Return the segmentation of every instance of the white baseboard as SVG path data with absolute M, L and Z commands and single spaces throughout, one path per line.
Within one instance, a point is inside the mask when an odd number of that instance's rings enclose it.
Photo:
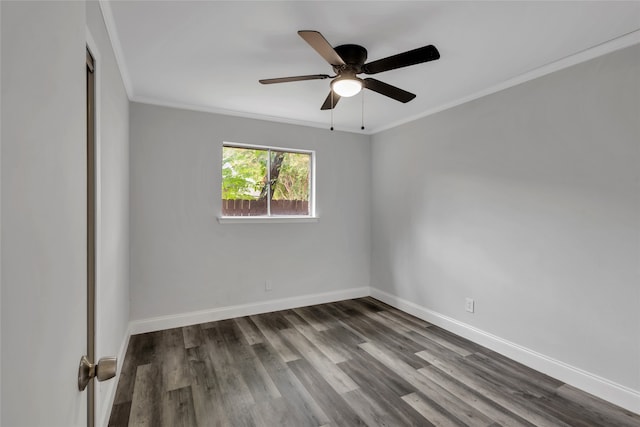
M 345 290 L 273 300 L 255 303 L 232 306 L 181 314 L 139 320 L 130 322 L 128 330 L 120 349 L 118 373 L 105 401 L 107 410 L 102 412 L 99 425 L 106 427 L 114 400 L 117 382 L 128 344 L 131 335 L 207 322 L 325 303 L 370 296 L 408 313 L 488 348 L 527 366 L 640 415 L 640 391 L 634 390 L 537 352 L 416 304 L 375 288 L 362 287 Z
M 131 335 L 132 335 L 130 325 L 126 331 L 121 344 L 117 357 L 118 363 L 116 376 L 108 382 L 108 386 L 101 390 L 101 393 L 105 395 L 101 408 L 100 414 L 98 414 L 96 425 L 99 426 L 108 427 L 108 423 L 115 398 L 116 391 L 125 357 Z
M 161 330 L 207 322 L 294 308 L 369 296 L 369 286 L 338 291 L 280 299 L 248 304 L 218 308 L 187 313 L 140 320 L 130 322 L 122 342 L 118 355 L 118 371 L 116 377 L 110 382 L 108 387 L 102 388 L 101 393 L 105 395 L 102 406 L 97 418 L 97 425 L 107 427 L 109 420 L 122 367 L 131 336 L 136 334 Z
M 362 287 L 337 291 L 279 299 L 240 305 L 216 308 L 212 309 L 132 321 L 129 328 L 131 334 L 136 334 L 150 332 L 202 323 L 270 312 L 306 306 L 369 296 L 369 287 Z
M 633 412 L 640 414 L 640 392 L 585 371 L 489 333 L 457 320 L 433 311 L 375 288 L 371 288 L 371 296 L 398 309 L 417 317 L 488 348 L 527 366 Z

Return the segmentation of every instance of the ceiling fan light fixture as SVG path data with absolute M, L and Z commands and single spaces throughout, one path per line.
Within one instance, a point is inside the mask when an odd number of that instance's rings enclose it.
M 331 86 L 332 90 L 341 97 L 349 97 L 353 96 L 357 94 L 362 90 L 363 84 L 363 80 L 354 76 L 348 76 L 346 77 L 339 77 L 332 81 Z

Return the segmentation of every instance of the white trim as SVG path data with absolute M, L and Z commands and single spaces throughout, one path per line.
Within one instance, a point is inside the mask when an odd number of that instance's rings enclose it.
M 218 216 L 217 219 L 220 224 L 261 223 L 314 223 L 319 221 L 318 216 Z
M 101 198 L 102 200 L 101 159 L 101 103 L 102 81 L 102 58 L 99 47 L 88 26 L 86 28 L 86 45 L 94 60 L 94 112 L 95 118 L 94 129 L 95 157 L 94 161 L 95 167 L 94 187 L 95 195 L 95 278 L 94 286 L 95 302 L 94 313 L 95 317 L 94 330 L 95 355 L 108 354 L 107 350 L 102 348 L 101 322 L 104 318 L 103 309 L 100 303 L 100 298 L 102 286 L 102 235 L 101 231 L 102 209 Z M 95 419 L 98 426 L 106 413 L 108 418 L 111 409 L 110 390 L 105 394 L 102 386 L 95 385 Z M 114 395 L 116 381 L 110 381 L 109 385 Z
M 493 350 L 525 365 L 636 413 L 640 413 L 640 392 L 598 376 L 481 330 L 477 328 L 375 288 L 363 287 L 345 290 L 232 306 L 181 314 L 131 321 L 120 351 L 119 361 L 123 361 L 128 344 L 131 335 L 196 324 L 305 306 L 370 296 L 408 313 Z M 111 408 L 115 394 L 115 386 L 109 400 Z M 101 424 L 106 427 L 109 413 Z
M 2 268 L 2 257 L 0 253 L 0 331 L 2 331 L 1 325 L 2 290 L 2 276 L 1 272 Z M 0 384 L 2 384 L 2 340 L 0 336 Z M 1 184 L 0 186 L 0 242 L 2 242 L 2 230 L 1 223 L 2 225 L 1 216 L 2 211 L 1 194 Z M 2 423 L 2 389 L 0 386 L 0 426 Z M 2 78 L 1 80 L 2 61 L 1 59 L 2 55 L 0 55 L 0 93 L 2 93 L 1 87 Z M 2 129 L 2 114 L 1 101 L 0 104 L 0 129 Z M 2 141 L 0 135 L 0 166 L 1 164 Z M 0 23 L 1 21 L 1 12 L 2 8 L 0 5 Z M 1 165 L 0 168 L 0 176 L 2 176 L 1 171 Z
M 276 146 L 239 143 L 227 141 L 223 141 L 222 148 L 234 148 L 259 150 L 271 152 L 273 151 L 290 153 L 305 154 L 310 157 L 309 173 L 310 177 L 309 184 L 309 215 L 271 215 L 271 204 L 267 202 L 267 215 L 261 216 L 230 216 L 220 215 L 217 217 L 219 224 L 244 223 L 285 223 L 318 222 L 318 218 L 315 213 L 316 201 L 316 176 L 315 172 L 316 166 L 316 151 L 314 150 L 285 148 Z M 267 182 L 271 182 L 270 171 L 270 167 L 267 167 Z M 270 156 L 269 156 L 268 166 L 270 166 Z M 268 192 L 272 191 L 269 185 Z
M 640 43 L 640 29 L 639 29 L 586 49 L 530 71 L 488 88 L 482 90 L 471 95 L 440 105 L 418 114 L 383 126 L 365 130 L 337 129 L 337 131 L 359 134 L 372 135 L 455 107 L 477 99 L 543 76 L 621 49 Z M 329 130 L 327 124 L 266 115 L 198 105 L 187 104 L 148 97 L 135 96 L 128 90 L 130 101 L 173 108 L 247 118 L 324 129 Z M 124 86 L 128 86 L 128 80 L 125 76 L 124 61 L 117 60 L 123 74 L 123 80 L 127 81 Z M 113 37 L 114 51 L 119 52 L 115 42 Z M 100 0 L 100 4 L 109 3 L 104 0 Z M 118 52 L 115 58 L 119 58 Z M 105 17 L 105 22 L 109 20 Z M 107 28 L 111 28 L 108 23 Z M 113 31 L 109 31 L 110 36 Z
M 640 414 L 640 392 L 619 384 L 563 362 L 547 356 L 464 323 L 401 298 L 371 287 L 371 296 L 396 308 L 422 319 L 506 356 L 529 367 L 629 410 Z
M 552 73 L 604 55 L 640 43 L 640 29 L 626 34 L 550 63 L 470 95 L 442 105 L 433 108 L 421 113 L 392 123 L 387 125 L 372 129 L 369 134 L 371 135 L 400 126 L 407 123 L 441 112 L 483 97 L 503 90 Z
M 223 147 L 234 148 L 248 149 L 261 150 L 267 150 L 287 152 L 302 154 L 307 154 L 315 156 L 315 150 L 304 149 L 290 148 L 276 146 L 255 144 L 245 143 L 240 143 L 228 141 L 223 141 Z
M 210 113 L 228 116 L 246 118 L 271 122 L 276 123 L 281 123 L 300 126 L 322 129 L 326 130 L 327 132 L 341 132 L 367 135 L 368 133 L 364 131 L 337 127 L 332 131 L 328 123 L 324 123 L 301 120 L 263 114 L 254 113 L 200 105 L 189 104 L 150 97 L 142 96 L 134 96 L 129 98 L 133 102 L 191 111 Z
M 95 352 L 96 356 L 111 354 L 112 349 L 103 348 L 103 342 L 101 324 L 104 320 L 103 308 L 100 303 L 101 290 L 103 285 L 102 276 L 102 229 L 101 225 L 102 215 L 102 177 L 101 166 L 102 162 L 101 125 L 102 59 L 99 48 L 89 28 L 86 26 L 86 43 L 95 61 L 94 73 L 95 77 L 95 171 L 95 210 L 95 258 L 95 293 L 96 297 L 95 316 Z M 107 427 L 113 404 L 120 374 L 131 334 L 128 327 L 122 340 L 118 354 L 117 375 L 111 380 L 104 383 L 96 383 L 96 425 Z
M 330 292 L 292 297 L 253 303 L 211 309 L 151 318 L 132 321 L 129 328 L 131 334 L 137 334 L 215 321 L 277 311 L 294 308 L 369 296 L 369 287 L 361 287 Z
M 316 198 L 317 194 L 316 189 L 316 155 L 315 150 L 311 157 L 310 172 L 310 177 L 309 188 L 308 190 L 310 195 L 309 200 L 309 213 L 310 219 L 315 219 L 314 223 L 317 222 L 317 212 L 316 208 L 317 204 Z
M 96 354 L 100 354 L 99 351 L 100 336 L 99 335 L 99 321 L 102 317 L 102 311 L 100 306 L 98 297 L 102 286 L 101 275 L 102 271 L 101 254 L 101 244 L 102 239 L 101 232 L 101 158 L 101 101 L 102 73 L 101 68 L 102 60 L 98 45 L 93 37 L 89 28 L 87 26 L 86 31 L 86 45 L 90 51 L 94 59 L 94 110 L 95 120 L 94 127 L 95 157 L 94 161 L 95 165 L 95 189 L 95 257 L 95 289 L 96 301 L 94 309 L 95 313 L 95 332 Z
M 101 408 L 102 412 L 98 418 L 96 425 L 108 427 L 109 420 L 114 402 L 118 383 L 119 383 L 120 376 L 131 335 L 132 335 L 130 325 L 127 329 L 119 350 L 117 358 L 117 372 L 115 377 L 104 384 L 108 386 L 107 390 L 101 390 L 101 395 L 106 396 L 104 399 L 104 406 Z M 101 385 L 104 383 L 97 383 Z
M 121 42 L 120 42 L 117 29 L 109 1 L 105 0 L 99 0 L 99 4 L 109 39 L 110 39 L 117 65 L 119 69 L 124 86 L 129 99 L 131 100 L 134 96 L 133 87 L 128 69 L 126 65 L 125 57 Z

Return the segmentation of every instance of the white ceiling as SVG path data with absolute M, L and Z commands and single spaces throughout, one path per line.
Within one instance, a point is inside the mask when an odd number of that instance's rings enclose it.
M 403 104 L 370 91 L 364 93 L 365 134 L 375 132 L 620 47 L 640 42 L 640 1 L 613 2 L 609 1 L 411 1 L 194 1 L 102 1 L 101 6 L 131 100 L 329 128 L 331 113 L 319 109 L 329 91 L 329 79 L 267 85 L 258 84 L 259 79 L 311 74 L 333 74 L 329 65 L 297 34 L 297 30 L 318 30 L 334 46 L 348 43 L 359 44 L 368 49 L 370 61 L 433 43 L 441 53 L 441 60 L 377 74 L 376 78 L 417 94 L 416 100 Z M 340 100 L 333 117 L 336 129 L 360 133 L 362 96 Z

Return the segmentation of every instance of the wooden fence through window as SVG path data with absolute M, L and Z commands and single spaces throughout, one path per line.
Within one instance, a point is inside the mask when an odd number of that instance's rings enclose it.
M 266 200 L 251 200 L 229 199 L 222 199 L 222 214 L 225 216 L 262 216 L 267 215 L 267 207 Z M 271 215 L 309 215 L 309 205 L 308 201 L 298 200 L 271 200 Z

